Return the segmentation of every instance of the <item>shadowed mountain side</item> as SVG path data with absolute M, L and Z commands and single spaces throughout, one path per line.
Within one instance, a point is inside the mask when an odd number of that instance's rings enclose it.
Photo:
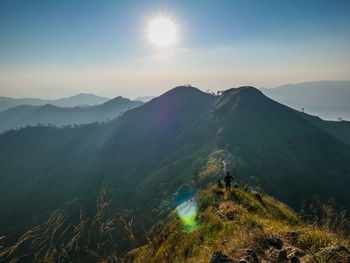
M 0 198 L 1 211 L 5 211 L 0 220 L 0 227 L 6 233 L 17 234 L 29 226 L 43 221 L 52 210 L 60 208 L 70 211 L 77 211 L 82 203 L 88 210 L 95 205 L 93 199 L 97 192 L 102 181 L 108 180 L 117 210 L 136 217 L 149 226 L 162 216 L 162 211 L 173 208 L 171 201 L 178 189 L 194 180 L 193 161 L 199 158 L 208 163 L 212 153 L 219 151 L 225 152 L 216 162 L 227 161 L 229 170 L 237 181 L 260 186 L 270 194 L 297 208 L 303 198 L 309 201 L 315 193 L 323 198 L 334 196 L 339 205 L 348 206 L 350 198 L 347 190 L 350 182 L 349 173 L 350 149 L 346 145 L 293 110 L 266 97 L 259 91 L 251 87 L 244 87 L 226 91 L 220 96 L 213 96 L 191 87 L 177 87 L 141 106 L 127 112 L 120 117 L 106 124 L 88 125 L 76 128 L 50 128 L 38 127 L 9 132 L 0 136 Z M 222 174 L 217 172 L 211 174 L 209 169 L 199 174 L 198 185 L 222 179 Z
M 215 126 L 219 127 L 218 132 L 219 142 L 223 145 L 219 148 L 227 147 L 232 152 L 236 150 L 241 159 L 245 162 L 246 177 L 253 176 L 258 178 L 259 183 L 264 189 L 285 200 L 296 208 L 302 199 L 310 200 L 313 194 L 324 196 L 335 195 L 338 201 L 345 205 L 350 196 L 336 195 L 336 189 L 345 189 L 343 184 L 348 184 L 349 179 L 344 172 L 349 170 L 345 164 L 348 158 L 349 148 L 338 139 L 301 117 L 299 113 L 264 96 L 260 91 L 249 87 L 226 91 L 212 111 L 212 118 L 217 121 Z
M 305 113 L 299 112 L 298 113 L 298 114 L 322 129 L 331 135 L 335 138 L 341 141 L 346 144 L 350 147 L 350 121 L 325 121 L 319 118 Z
M 58 126 L 78 124 L 86 124 L 96 122 L 106 121 L 118 117 L 121 113 L 138 106 L 143 103 L 139 101 L 133 101 L 119 96 L 100 105 L 85 107 L 66 108 L 54 106 L 49 104 L 42 106 L 20 106 L 12 108 L 0 113 L 0 133 L 8 130 L 27 126 L 28 125 L 38 125 L 38 123 L 46 125 L 54 125 Z

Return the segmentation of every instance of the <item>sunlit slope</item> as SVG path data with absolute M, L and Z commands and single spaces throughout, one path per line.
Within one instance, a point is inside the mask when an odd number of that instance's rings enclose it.
M 166 262 L 268 262 L 348 262 L 350 255 L 346 250 L 349 246 L 349 240 L 343 237 L 341 232 L 335 233 L 325 225 L 305 224 L 294 211 L 284 204 L 267 195 L 262 195 L 256 192 L 252 193 L 238 188 L 229 193 L 220 188 L 212 187 L 210 189 L 199 191 L 193 201 L 197 207 L 191 222 L 184 220 L 177 211 L 173 211 L 165 221 L 158 222 L 152 229 L 149 235 L 150 243 L 140 248 L 130 251 L 126 256 L 124 262 L 155 262 L 159 263 Z

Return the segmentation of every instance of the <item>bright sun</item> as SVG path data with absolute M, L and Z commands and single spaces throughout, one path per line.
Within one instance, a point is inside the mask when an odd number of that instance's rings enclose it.
M 148 31 L 147 29 L 148 36 L 151 42 L 157 46 L 162 47 L 168 46 L 174 43 L 175 43 L 177 36 L 177 28 L 175 24 L 169 18 L 163 17 L 159 17 L 151 20 L 148 26 Z

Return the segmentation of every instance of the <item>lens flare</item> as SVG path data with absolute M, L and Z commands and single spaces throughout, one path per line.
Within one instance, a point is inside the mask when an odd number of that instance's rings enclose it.
M 197 204 L 193 197 L 192 198 L 185 201 L 176 207 L 176 209 L 177 213 L 184 224 L 184 228 L 186 232 L 192 232 L 198 229 L 198 223 L 196 219 L 197 215 Z

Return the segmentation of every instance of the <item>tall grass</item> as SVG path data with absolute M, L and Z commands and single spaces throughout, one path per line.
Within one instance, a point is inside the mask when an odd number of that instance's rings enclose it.
M 350 222 L 349 217 L 346 210 L 342 210 L 337 207 L 335 200 L 331 198 L 323 202 L 319 197 L 315 196 L 312 202 L 308 205 L 303 204 L 302 208 L 300 211 L 300 215 L 307 223 L 311 225 L 315 225 L 323 229 L 336 234 L 338 236 L 344 239 L 350 239 Z
M 121 262 L 117 255 L 117 242 L 115 222 L 115 218 L 110 215 L 110 202 L 105 184 L 103 184 L 97 197 L 96 202 L 96 213 L 93 217 L 88 218 L 84 209 L 81 207 L 79 213 L 79 217 L 76 224 L 71 223 L 71 218 L 66 215 L 63 211 L 57 210 L 51 215 L 47 221 L 40 225 L 32 228 L 23 234 L 14 244 L 8 246 L 4 246 L 5 236 L 0 236 L 0 262 L 12 262 L 57 263 L 70 262 L 74 259 L 80 257 L 85 258 L 84 262 Z

